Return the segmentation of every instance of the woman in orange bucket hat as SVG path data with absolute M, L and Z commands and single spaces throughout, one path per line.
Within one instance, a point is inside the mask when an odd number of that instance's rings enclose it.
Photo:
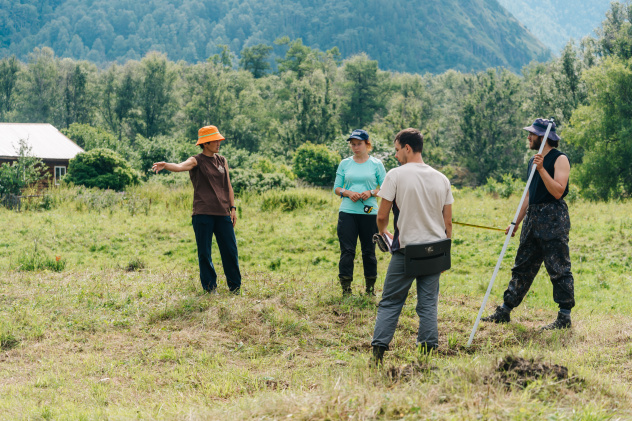
M 217 276 L 211 257 L 212 236 L 215 235 L 228 285 L 230 291 L 239 294 L 241 286 L 241 277 L 238 260 L 238 253 L 234 227 L 237 221 L 234 193 L 230 180 L 227 159 L 219 154 L 220 144 L 225 139 L 220 133 L 216 126 L 206 126 L 199 129 L 197 143 L 202 149 L 201 153 L 191 157 L 179 164 L 160 162 L 154 163 L 152 169 L 157 173 L 164 169 L 174 172 L 188 171 L 194 190 L 192 222 L 197 244 L 201 283 L 204 290 L 210 293 L 216 293 L 217 283 Z

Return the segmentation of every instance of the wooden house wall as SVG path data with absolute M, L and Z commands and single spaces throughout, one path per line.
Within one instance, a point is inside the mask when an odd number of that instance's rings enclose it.
M 42 159 L 45 167 L 45 174 L 43 178 L 38 182 L 38 187 L 41 189 L 54 185 L 55 166 L 62 166 L 66 167 L 66 171 L 68 171 L 69 160 L 52 160 Z M 6 163 L 10 163 L 16 160 L 12 159 L 6 159 L 2 158 L 4 159 L 0 159 L 0 164 Z

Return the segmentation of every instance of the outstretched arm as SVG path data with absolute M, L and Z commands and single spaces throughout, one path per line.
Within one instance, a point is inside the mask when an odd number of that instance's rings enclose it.
M 194 157 L 190 157 L 185 161 L 179 164 L 170 163 L 162 162 L 158 162 L 153 164 L 152 169 L 157 173 L 164 169 L 173 172 L 178 172 L 189 171 L 197 166 L 197 162 Z

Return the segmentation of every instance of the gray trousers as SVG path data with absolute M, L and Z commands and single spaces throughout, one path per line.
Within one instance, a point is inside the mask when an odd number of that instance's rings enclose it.
M 395 252 L 392 257 L 387 271 L 382 298 L 379 305 L 372 343 L 373 346 L 381 346 L 387 349 L 394 335 L 400 314 L 410 289 L 415 278 L 405 276 L 405 254 Z M 437 306 L 438 302 L 440 273 L 434 275 L 424 276 L 416 278 L 417 284 L 417 302 L 416 311 L 419 317 L 419 326 L 417 340 L 417 344 L 425 343 L 429 346 L 434 347 L 438 346 L 438 337 Z

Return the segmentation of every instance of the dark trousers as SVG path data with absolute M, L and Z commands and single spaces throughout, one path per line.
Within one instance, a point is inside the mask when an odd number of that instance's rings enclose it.
M 230 216 L 198 215 L 192 216 L 192 223 L 196 239 L 200 272 L 200 277 L 203 289 L 207 291 L 211 291 L 217 287 L 217 275 L 211 257 L 212 236 L 215 235 L 228 285 L 229 289 L 233 291 L 241 287 L 241 277 L 238 260 L 238 253 L 236 239 L 232 223 Z
M 381 302 L 380 300 L 373 336 L 372 345 L 388 348 L 396 330 L 398 320 L 413 282 L 416 281 L 417 299 L 416 311 L 419 317 L 419 324 L 417 340 L 417 344 L 425 344 L 430 347 L 438 347 L 438 302 L 440 273 L 434 275 L 422 276 L 416 278 L 405 276 L 405 253 L 396 251 L 392 256 L 387 272 Z
M 543 262 L 553 285 L 553 298 L 560 308 L 569 310 L 575 306 L 574 293 L 574 281 L 571 271 L 571 264 L 568 245 L 570 226 L 570 221 L 566 204 L 561 200 L 551 203 L 534 205 L 530 205 L 527 211 L 520 239 L 520 243 L 512 272 L 512 278 L 507 289 L 504 294 L 504 303 L 511 308 L 518 307 L 529 290 Z
M 358 237 L 360 238 L 364 271 L 365 278 L 377 278 L 377 259 L 375 253 L 375 245 L 372 241 L 372 237 L 377 232 L 376 219 L 376 215 L 351 214 L 343 212 L 339 212 L 339 216 L 337 230 L 340 246 L 341 254 L 339 265 L 339 278 L 352 278 L 354 270 L 354 262 Z

